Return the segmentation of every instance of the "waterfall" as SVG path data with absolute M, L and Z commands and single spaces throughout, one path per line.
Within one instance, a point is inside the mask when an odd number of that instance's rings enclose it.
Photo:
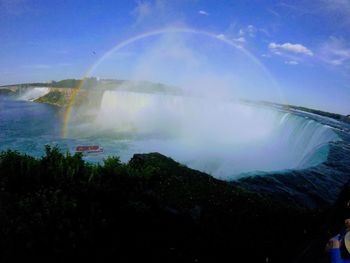
M 161 94 L 155 94 L 121 91 L 105 91 L 102 100 L 100 110 L 94 123 L 88 128 L 84 127 L 83 131 L 89 131 L 90 135 L 100 133 L 107 134 L 117 140 L 121 138 L 128 140 L 130 147 L 120 154 L 128 157 L 137 152 L 151 152 L 156 151 L 169 156 L 193 168 L 204 171 L 222 179 L 230 179 L 239 174 L 258 171 L 272 171 L 290 169 L 299 169 L 318 164 L 326 160 L 328 153 L 328 143 L 339 139 L 335 132 L 329 127 L 308 118 L 295 115 L 291 113 L 267 107 L 247 105 L 241 103 L 205 98 L 199 98 Z
M 43 96 L 49 92 L 49 88 L 45 87 L 36 87 L 32 88 L 26 88 L 24 92 L 23 91 L 19 97 L 20 100 L 33 101 L 38 98 Z

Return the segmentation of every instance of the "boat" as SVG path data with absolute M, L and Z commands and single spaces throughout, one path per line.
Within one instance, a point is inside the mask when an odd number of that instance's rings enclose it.
M 85 146 L 79 145 L 80 146 L 76 146 L 75 152 L 78 153 L 82 153 L 83 155 L 90 154 L 96 154 L 104 152 L 103 147 L 102 147 L 98 145 L 89 145 Z

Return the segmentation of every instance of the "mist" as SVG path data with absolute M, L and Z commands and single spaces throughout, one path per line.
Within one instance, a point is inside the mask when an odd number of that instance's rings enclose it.
M 24 91 L 20 93 L 18 99 L 22 100 L 33 101 L 38 98 L 43 96 L 49 92 L 49 88 L 41 87 L 35 87 L 33 88 L 28 88 L 24 89 Z
M 75 123 L 73 117 L 70 126 L 70 136 L 105 137 L 126 142 L 128 147 L 120 151 L 121 158 L 126 162 L 134 153 L 159 152 L 193 168 L 209 173 L 218 178 L 230 180 L 244 173 L 260 171 L 264 172 L 307 167 L 324 161 L 328 153 L 327 142 L 339 139 L 333 131 L 315 122 L 274 109 L 245 103 L 241 100 L 265 100 L 281 102 L 283 97 L 276 83 L 261 64 L 241 47 L 224 42 L 216 37 L 200 34 L 176 33 L 172 32 L 143 38 L 115 51 L 96 64 L 89 76 L 97 76 L 101 79 L 121 79 L 128 80 L 112 89 L 104 90 L 100 105 L 95 111 L 93 120 L 83 123 Z M 173 88 L 166 90 L 149 92 L 146 88 L 145 81 L 156 84 L 161 83 Z M 178 93 L 169 92 L 175 88 Z M 80 111 L 77 115 L 85 114 Z

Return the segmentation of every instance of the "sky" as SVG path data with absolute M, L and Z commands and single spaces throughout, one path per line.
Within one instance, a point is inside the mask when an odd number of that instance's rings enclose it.
M 109 51 L 124 41 L 144 33 L 167 28 L 186 28 L 196 31 L 207 32 L 221 40 L 226 40 L 250 54 L 272 77 L 288 103 L 344 114 L 350 114 L 350 0 L 249 1 L 181 0 L 168 1 L 164 0 L 145 1 L 79 0 L 64 1 L 14 0 L 0 0 L 0 85 L 30 82 L 36 82 L 84 77 L 87 71 Z M 119 66 L 122 73 L 122 66 L 128 64 L 128 48 L 119 52 L 127 57 Z M 132 47 L 134 52 L 133 59 L 140 54 L 137 50 L 139 46 L 134 43 Z M 204 45 L 203 38 L 197 37 L 198 50 Z M 222 60 L 221 68 L 227 67 L 233 63 Z M 237 67 L 243 66 L 237 62 Z

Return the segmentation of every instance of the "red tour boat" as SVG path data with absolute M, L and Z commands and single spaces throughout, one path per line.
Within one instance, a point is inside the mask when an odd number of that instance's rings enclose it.
M 88 146 L 77 146 L 75 150 L 77 153 L 88 154 L 99 153 L 103 152 L 103 147 L 101 147 L 97 145 L 92 145 Z

